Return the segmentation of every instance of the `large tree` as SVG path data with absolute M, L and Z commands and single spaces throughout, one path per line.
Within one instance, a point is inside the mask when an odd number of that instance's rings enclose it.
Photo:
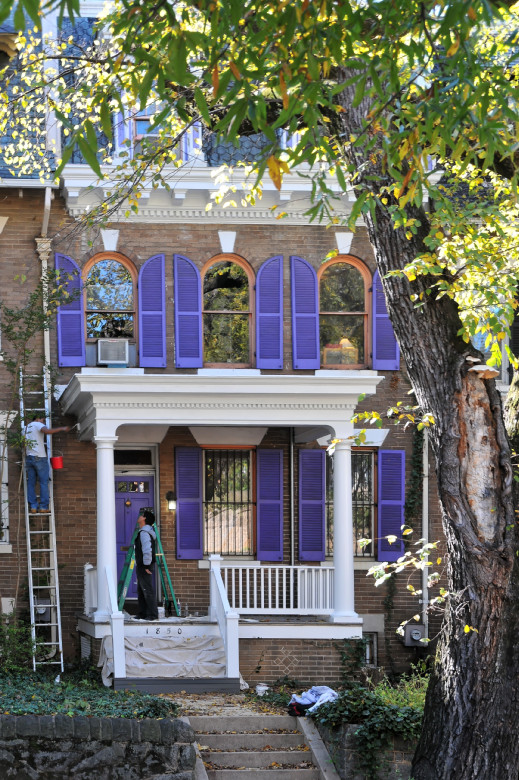
M 428 695 L 422 737 L 413 763 L 414 780 L 501 780 L 519 775 L 519 744 L 514 733 L 519 714 L 519 575 L 511 461 L 499 392 L 487 371 L 473 364 L 482 358 L 469 342 L 472 334 L 484 332 L 497 355 L 513 316 L 519 267 L 516 240 L 516 173 L 519 84 L 516 70 L 519 17 L 510 5 L 489 0 L 320 0 L 184 0 L 123 0 L 105 21 L 95 46 L 38 45 L 38 33 L 26 33 L 19 45 L 26 47 L 3 98 L 3 120 L 17 123 L 19 136 L 6 151 L 9 162 L 20 169 L 52 170 L 55 158 L 46 145 L 38 147 L 45 111 L 51 110 L 64 126 L 63 165 L 76 145 L 95 171 L 101 175 L 100 160 L 109 161 L 113 114 L 133 114 L 153 102 L 157 107 L 153 143 L 113 166 L 113 193 L 91 219 L 108 218 L 123 198 L 130 208 L 138 208 L 138 187 L 147 178 L 166 185 L 164 170 L 176 166 L 175 145 L 189 126 L 198 121 L 228 142 L 248 133 L 264 133 L 269 142 L 253 176 L 257 183 L 267 174 L 279 187 L 284 173 L 297 166 L 314 180 L 312 217 L 338 223 L 364 214 L 393 323 L 419 405 L 435 419 L 431 431 L 448 557 L 448 604 Z M 345 216 L 329 185 L 330 177 L 357 196 L 351 215 Z M 38 25 L 39 3 L 21 0 L 15 21 L 20 28 L 27 16 Z M 277 130 L 284 128 L 299 139 L 293 148 L 281 150 Z M 56 1 L 66 17 L 78 12 L 77 0 Z M 6 14 L 13 0 L 3 0 Z

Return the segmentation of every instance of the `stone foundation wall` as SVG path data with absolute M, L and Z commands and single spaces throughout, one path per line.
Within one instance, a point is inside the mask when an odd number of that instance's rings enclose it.
M 350 724 L 345 725 L 338 729 L 330 729 L 315 721 L 315 722 L 341 780 L 365 780 L 365 775 L 359 766 L 359 756 L 356 750 L 354 733 L 359 726 Z M 417 741 L 395 737 L 378 761 L 380 765 L 379 780 L 411 780 L 411 764 Z
M 77 780 L 123 780 L 138 780 L 142 778 L 160 780 L 193 780 L 196 756 L 194 745 L 195 736 L 191 727 L 182 720 L 170 719 L 150 719 L 136 720 L 58 715 L 52 716 L 20 716 L 2 715 L 0 719 L 0 777 L 33 780 L 50 780 L 73 777 Z

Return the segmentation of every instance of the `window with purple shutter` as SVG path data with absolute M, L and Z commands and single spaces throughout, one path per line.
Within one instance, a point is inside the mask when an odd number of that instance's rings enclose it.
M 56 253 L 55 258 L 55 269 L 62 273 L 64 278 L 64 286 L 68 293 L 75 298 L 71 302 L 58 307 L 57 318 L 58 362 L 59 366 L 66 366 L 81 367 L 85 365 L 85 343 L 84 318 L 81 273 L 77 264 L 69 257 L 62 254 Z
M 257 559 L 261 561 L 273 561 L 278 562 L 283 560 L 283 450 L 269 449 L 257 449 Z
M 402 526 L 404 522 L 405 482 L 405 450 L 379 450 L 378 459 L 378 560 L 391 562 L 395 561 L 404 554 L 404 546 L 402 534 Z M 386 537 L 392 535 L 396 536 L 398 540 L 390 544 Z
M 385 296 L 378 271 L 376 271 L 373 280 L 373 314 L 372 341 L 373 369 L 382 370 L 398 370 L 400 366 L 400 350 L 388 315 Z
M 321 561 L 325 559 L 325 499 L 326 453 L 322 450 L 299 450 L 299 561 Z
M 202 500 L 202 452 L 200 448 L 193 447 L 189 448 L 176 448 L 175 453 L 177 506 L 176 515 L 177 559 L 201 559 L 203 555 Z
M 199 271 L 191 260 L 179 255 L 174 255 L 174 271 L 175 331 L 175 344 L 176 366 L 180 368 L 197 368 L 203 366 L 202 340 L 201 291 L 201 283 Z
M 292 256 L 290 260 L 291 266 L 292 335 L 293 347 L 293 369 L 320 369 L 318 288 L 316 272 L 309 263 L 300 257 Z
M 283 256 L 275 256 L 266 261 L 261 267 L 258 273 L 256 283 L 256 368 L 271 369 L 283 369 Z
M 166 307 L 165 284 L 165 254 L 159 254 L 148 259 L 141 269 L 139 275 L 138 291 L 139 341 L 139 366 L 144 367 L 166 367 Z

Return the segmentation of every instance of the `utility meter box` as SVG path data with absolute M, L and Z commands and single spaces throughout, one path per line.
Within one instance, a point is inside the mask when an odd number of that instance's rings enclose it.
M 425 643 L 421 641 L 425 636 L 425 625 L 413 622 L 406 624 L 404 631 L 404 646 L 409 647 L 415 646 L 426 647 Z

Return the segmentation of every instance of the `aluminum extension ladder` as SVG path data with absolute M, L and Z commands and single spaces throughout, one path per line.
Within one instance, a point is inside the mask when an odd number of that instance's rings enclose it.
M 27 486 L 24 449 L 22 459 L 25 505 L 25 522 L 27 543 L 28 579 L 31 632 L 33 646 L 33 669 L 43 666 L 57 666 L 63 671 L 63 651 L 57 555 L 53 490 L 53 480 L 49 484 L 49 505 L 50 513 L 29 513 Z M 29 375 L 25 377 L 20 373 L 19 387 L 20 413 L 22 432 L 35 415 L 44 417 L 46 426 L 51 428 L 51 391 L 47 372 L 44 370 L 42 375 Z M 48 459 L 52 454 L 51 436 L 46 436 Z
M 176 615 L 180 617 L 180 609 L 176 599 L 171 580 L 158 529 L 156 525 L 153 525 L 156 535 L 156 564 L 160 579 L 164 603 L 165 611 L 167 615 L 171 614 L 174 607 Z M 135 565 L 135 544 L 137 536 L 141 529 L 137 523 L 134 530 L 128 549 L 117 587 L 117 595 L 118 609 L 122 611 L 124 604 Z

